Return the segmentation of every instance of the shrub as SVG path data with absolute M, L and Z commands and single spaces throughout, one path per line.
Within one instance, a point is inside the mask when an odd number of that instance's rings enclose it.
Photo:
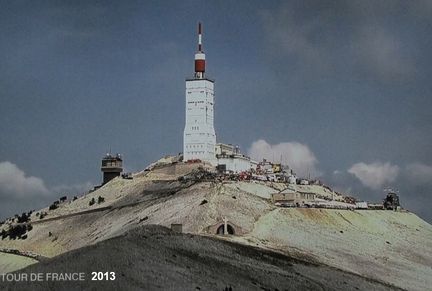
M 95 200 L 93 197 L 89 202 L 89 206 L 93 206 L 91 205 L 95 204 Z
M 103 203 L 105 200 L 103 197 L 99 196 L 98 199 L 98 204 Z
M 24 223 L 29 221 L 30 219 L 30 215 L 25 214 L 27 213 L 22 213 L 22 215 L 20 216 L 18 216 L 17 221 L 17 223 Z
M 25 234 L 27 229 L 25 225 L 18 225 L 14 226 L 8 231 L 10 239 L 16 240 L 14 239 L 18 238 L 22 238 L 20 237 Z
M 58 208 L 58 203 L 54 203 L 50 205 L 49 210 L 53 210 Z

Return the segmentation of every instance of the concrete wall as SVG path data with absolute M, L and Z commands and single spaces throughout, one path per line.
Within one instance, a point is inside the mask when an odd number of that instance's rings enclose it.
M 186 80 L 186 103 L 185 110 L 186 119 L 184 131 L 184 140 L 183 149 L 184 161 L 196 159 L 209 162 L 214 165 L 216 165 L 215 149 L 216 143 L 216 136 L 214 128 L 214 84 L 211 80 L 203 79 Z
M 240 156 L 235 156 L 234 158 L 228 157 L 224 157 L 218 158 L 218 163 L 219 165 L 224 164 L 226 165 L 226 170 L 232 171 L 236 173 L 244 171 L 249 171 L 251 168 L 251 164 L 250 159 Z

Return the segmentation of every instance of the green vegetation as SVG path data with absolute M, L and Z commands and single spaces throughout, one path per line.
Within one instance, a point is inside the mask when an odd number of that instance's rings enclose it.
M 9 236 L 9 239 L 13 240 L 18 239 L 27 239 L 27 232 L 32 230 L 33 228 L 30 224 L 26 225 L 26 224 L 22 225 L 16 225 L 11 227 L 7 230 L 2 229 L 1 236 L 2 240 L 3 240 Z
M 17 216 L 17 223 L 25 223 L 29 221 L 30 219 L 31 212 L 27 213 L 29 214 L 25 213 L 21 213 L 23 214 L 21 216 Z
M 59 202 L 60 201 L 54 201 L 53 204 L 52 203 L 49 207 L 49 210 L 53 210 L 58 208 Z
M 91 205 L 95 204 L 95 200 L 93 197 L 90 202 L 89 200 L 89 206 L 93 206 Z
M 103 197 L 99 196 L 98 199 L 98 204 L 103 203 L 105 200 Z

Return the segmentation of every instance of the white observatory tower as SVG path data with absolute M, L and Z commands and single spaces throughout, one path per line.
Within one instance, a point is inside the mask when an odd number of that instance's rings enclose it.
M 201 22 L 198 25 L 198 50 L 195 55 L 195 76 L 191 79 L 186 79 L 186 116 L 184 132 L 184 138 L 183 149 L 184 161 L 197 159 L 209 162 L 213 165 L 217 164 L 215 153 L 216 140 L 216 136 L 214 128 L 214 81 L 205 77 L 205 55 L 202 49 L 202 37 Z

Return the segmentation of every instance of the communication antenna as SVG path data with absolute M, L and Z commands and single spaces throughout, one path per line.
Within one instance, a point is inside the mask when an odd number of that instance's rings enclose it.
M 198 50 L 195 55 L 195 78 L 199 79 L 203 79 L 204 78 L 205 68 L 205 55 L 202 48 L 202 26 L 200 22 L 198 24 Z
M 389 187 L 387 187 L 383 189 L 384 192 L 389 193 L 394 193 L 399 194 L 399 190 Z

